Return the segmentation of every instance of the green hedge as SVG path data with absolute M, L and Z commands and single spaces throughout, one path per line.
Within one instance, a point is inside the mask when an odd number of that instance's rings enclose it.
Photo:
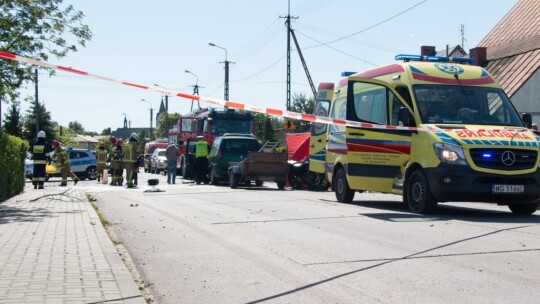
M 0 130 L 0 201 L 4 199 L 20 193 L 23 191 L 25 185 L 24 168 L 24 162 L 29 146 L 27 142 L 17 137 L 8 134 Z

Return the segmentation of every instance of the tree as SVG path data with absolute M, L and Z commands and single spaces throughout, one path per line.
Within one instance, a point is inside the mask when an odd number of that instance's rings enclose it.
M 0 50 L 22 56 L 46 61 L 51 54 L 59 58 L 65 57 L 69 52 L 77 52 L 77 45 L 85 46 L 86 42 L 91 39 L 92 34 L 88 26 L 82 23 L 83 13 L 74 9 L 72 5 L 64 5 L 62 0 L 33 1 L 3 0 L 0 9 Z M 0 96 L 7 96 L 13 100 L 17 95 L 16 91 L 23 83 L 32 79 L 33 75 L 31 66 L 21 65 L 16 61 L 3 61 L 0 65 Z
M 20 110 L 19 103 L 17 102 L 13 102 L 10 108 L 8 114 L 7 112 L 5 118 L 4 122 L 5 122 L 3 127 L 6 133 L 13 135 L 13 136 L 22 137 L 22 133 L 21 131 L 22 127 Z
M 268 141 L 266 140 L 275 141 L 276 139 L 274 128 L 272 125 L 271 117 L 267 116 L 264 122 L 263 135 L 261 139 L 264 142 Z
M 110 127 L 103 129 L 103 132 L 102 130 L 101 135 L 111 135 L 111 131 L 112 132 Z
M 159 119 L 156 124 L 156 127 L 155 134 L 157 138 L 168 138 L 168 132 L 171 127 L 177 124 L 180 114 L 178 113 L 173 113 L 169 114 L 165 113 L 162 113 L 159 117 Z
M 25 99 L 30 100 L 31 104 L 30 108 L 28 109 L 24 118 L 23 119 L 23 138 L 32 141 L 36 136 L 38 131 L 36 131 L 36 102 L 30 98 Z M 50 112 L 48 112 L 43 104 L 39 104 L 39 129 L 45 132 L 47 141 L 51 142 L 56 136 L 55 127 L 57 124 L 51 120 Z
M 312 114 L 314 110 L 314 101 L 311 97 L 308 99 L 305 94 L 299 93 L 294 93 L 293 96 L 293 100 L 291 106 L 291 111 L 295 112 L 308 114 Z M 310 130 L 311 124 L 310 122 L 298 120 L 294 120 L 294 124 L 296 125 L 296 132 L 306 132 Z
M 82 124 L 77 121 L 73 121 L 68 123 L 68 128 L 74 131 L 75 133 L 80 134 L 85 132 L 85 130 L 82 125 Z

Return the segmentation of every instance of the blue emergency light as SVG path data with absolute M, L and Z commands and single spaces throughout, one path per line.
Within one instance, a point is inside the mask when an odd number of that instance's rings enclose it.
M 355 74 L 358 72 L 346 71 L 344 72 L 342 72 L 341 75 L 343 77 L 347 77 Z
M 489 153 L 483 153 L 482 156 L 484 159 L 491 159 L 492 155 Z
M 471 64 L 474 63 L 474 59 L 472 58 L 453 57 L 431 56 L 414 55 L 408 54 L 399 54 L 395 56 L 395 60 L 414 61 L 418 61 L 441 62 L 450 62 L 463 63 L 467 63 Z

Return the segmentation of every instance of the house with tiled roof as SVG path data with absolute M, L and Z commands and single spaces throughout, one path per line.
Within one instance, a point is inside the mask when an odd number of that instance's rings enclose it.
M 480 62 L 493 76 L 500 84 L 515 106 L 520 113 L 531 113 L 533 117 L 533 122 L 540 124 L 540 0 L 519 0 L 516 4 L 497 24 L 478 45 L 479 49 L 486 48 L 486 59 L 484 63 Z

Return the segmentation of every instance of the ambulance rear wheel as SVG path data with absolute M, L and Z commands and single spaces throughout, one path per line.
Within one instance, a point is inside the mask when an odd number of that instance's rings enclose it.
M 422 170 L 418 169 L 413 172 L 410 176 L 407 182 L 406 197 L 407 204 L 409 208 L 412 212 L 423 214 L 424 213 L 429 213 L 434 211 L 437 205 L 437 202 L 432 194 L 429 184 L 428 180 L 425 174 Z
M 346 203 L 351 203 L 353 200 L 355 192 L 352 190 L 350 188 L 347 181 L 345 172 L 343 168 L 339 168 L 337 172 L 335 177 L 335 181 L 333 186 L 335 192 L 336 198 L 339 202 Z

